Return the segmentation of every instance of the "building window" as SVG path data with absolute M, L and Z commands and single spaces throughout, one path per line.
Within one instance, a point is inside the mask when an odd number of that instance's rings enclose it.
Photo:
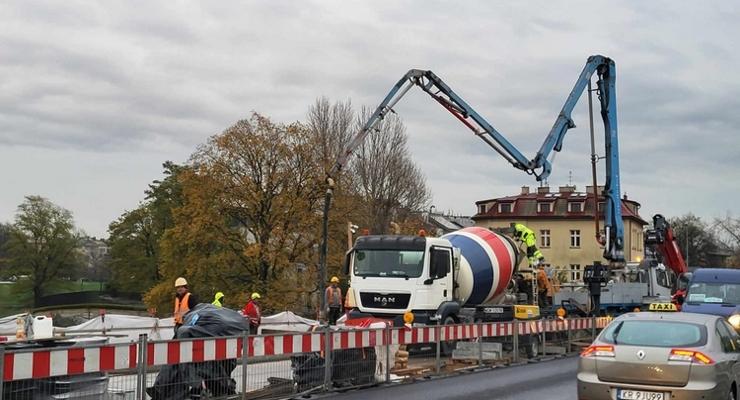
M 580 234 L 580 230 L 570 230 L 570 247 L 573 248 L 580 248 L 581 241 Z
M 501 203 L 498 205 L 499 211 L 499 213 L 511 213 L 512 211 L 512 204 L 510 203 Z
M 540 230 L 540 243 L 541 243 L 540 247 L 547 248 L 549 248 L 551 244 L 550 235 L 550 230 L 548 229 L 542 229 L 544 230 Z
M 479 207 L 479 213 L 481 214 L 485 214 L 486 212 L 486 205 L 484 204 L 480 204 Z
M 580 264 L 570 264 L 570 273 L 571 281 L 577 281 L 581 280 L 581 273 L 582 273 Z
M 599 213 L 603 213 L 605 209 L 605 202 L 598 202 L 597 208 L 598 206 L 598 211 Z
M 577 213 L 579 213 L 583 212 L 583 202 L 568 202 L 568 212 Z
M 537 205 L 538 209 L 538 213 L 548 213 L 552 212 L 552 203 L 550 202 L 539 202 Z

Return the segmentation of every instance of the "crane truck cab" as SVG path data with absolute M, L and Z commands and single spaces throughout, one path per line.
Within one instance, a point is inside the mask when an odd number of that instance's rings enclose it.
M 447 324 L 488 320 L 512 320 L 517 313 L 527 318 L 539 318 L 539 309 L 535 306 L 514 308 L 517 302 L 516 289 L 512 283 L 512 279 L 522 258 L 512 239 L 483 228 L 473 227 L 453 232 L 440 238 L 416 236 L 375 235 L 359 237 L 345 259 L 345 271 L 350 277 L 352 290 L 355 294 L 356 306 L 350 313 L 350 319 L 369 316 L 391 320 L 398 326 L 411 320 L 418 325 Z
M 735 329 L 740 331 L 740 270 L 717 268 L 696 268 L 691 278 L 686 296 L 682 301 L 682 311 L 695 313 L 719 315 L 728 319 Z

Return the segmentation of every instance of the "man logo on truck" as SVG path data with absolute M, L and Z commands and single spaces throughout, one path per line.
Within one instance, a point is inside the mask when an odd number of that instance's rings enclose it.
M 376 296 L 374 299 L 375 302 L 380 303 L 381 303 L 382 306 L 387 306 L 388 303 L 395 303 L 396 299 L 393 297 L 384 297 Z

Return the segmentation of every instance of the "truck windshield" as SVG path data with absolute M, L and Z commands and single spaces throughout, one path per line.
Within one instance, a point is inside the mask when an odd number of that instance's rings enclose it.
M 688 303 L 712 303 L 735 304 L 740 304 L 740 284 L 728 283 L 708 283 L 696 282 L 691 284 L 688 291 L 687 300 Z
M 359 276 L 394 277 L 415 278 L 421 276 L 423 268 L 424 256 L 424 251 L 386 250 L 357 250 L 354 255 L 354 275 Z

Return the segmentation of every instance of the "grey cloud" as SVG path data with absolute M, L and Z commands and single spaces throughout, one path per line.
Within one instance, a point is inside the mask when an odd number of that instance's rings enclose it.
M 453 4 L 441 1 L 407 1 L 390 3 L 332 2 L 136 2 L 21 2 L 0 4 L 0 146 L 15 153 L 13 160 L 35 159 L 21 178 L 0 177 L 0 186 L 10 189 L 0 197 L 0 219 L 9 219 L 21 195 L 39 191 L 73 209 L 84 229 L 100 235 L 123 208 L 135 206 L 147 182 L 159 177 L 161 160 L 184 161 L 195 146 L 255 110 L 284 123 L 304 119 L 307 106 L 320 95 L 374 108 L 396 81 L 410 68 L 433 69 L 527 156 L 532 158 L 551 126 L 588 55 L 600 52 L 617 60 L 623 188 L 643 203 L 645 212 L 683 213 L 701 208 L 704 216 L 723 213 L 738 190 L 726 184 L 722 199 L 714 199 L 722 182 L 735 182 L 738 177 L 740 135 L 736 135 L 740 89 L 733 74 L 740 61 L 736 43 L 738 7 L 727 2 L 680 4 L 673 2 L 604 3 L 535 1 L 526 3 L 464 2 Z M 523 184 L 536 185 L 534 179 L 513 168 L 429 98 L 417 90 L 395 108 L 406 123 L 414 156 L 429 180 L 438 209 L 473 210 L 474 200 L 510 194 Z M 584 97 L 573 115 L 579 128 L 569 131 L 562 154 L 557 154 L 550 185 L 566 183 L 570 172 L 581 187 L 588 182 L 588 120 Z M 44 178 L 44 170 L 73 175 L 95 163 L 108 163 L 98 175 L 90 174 L 72 198 L 60 183 L 65 177 Z M 142 166 L 128 176 L 130 154 L 140 154 Z M 14 168 L 8 159 L 0 161 L 0 169 Z M 695 190 L 685 184 L 686 178 L 697 182 Z M 88 210 L 92 197 L 100 209 Z

